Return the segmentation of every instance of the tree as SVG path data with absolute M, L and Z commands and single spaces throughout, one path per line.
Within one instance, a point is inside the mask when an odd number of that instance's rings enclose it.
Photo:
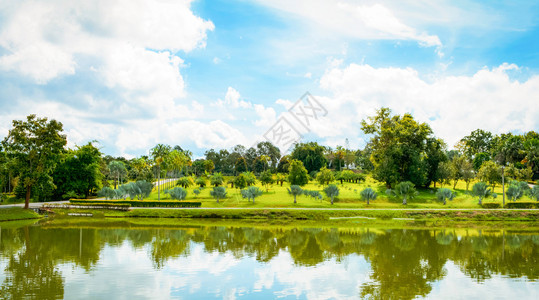
M 262 184 L 266 187 L 266 191 L 270 190 L 269 189 L 269 185 L 272 185 L 274 182 L 273 174 L 268 170 L 263 172 L 262 172 L 259 179 Z
M 361 191 L 360 195 L 362 200 L 366 201 L 368 206 L 370 203 L 370 201 L 375 200 L 377 197 L 377 193 L 371 188 L 369 187 Z
M 287 180 L 287 176 L 285 174 L 281 173 L 277 173 L 275 176 L 275 181 L 279 183 L 282 188 L 284 182 Z
M 26 117 L 26 121 L 18 120 L 13 121 L 13 127 L 3 141 L 3 147 L 7 153 L 15 162 L 19 175 L 19 182 L 26 188 L 25 203 L 25 209 L 28 209 L 33 186 L 41 179 L 46 179 L 52 182 L 50 175 L 57 163 L 59 156 L 67 142 L 65 135 L 62 135 L 63 127 L 62 123 L 44 118 L 39 118 L 33 114 Z
M 196 188 L 198 189 L 194 189 L 193 192 L 194 196 L 195 194 L 195 198 L 197 198 L 197 197 L 200 193 L 201 192 L 200 189 Z
M 206 160 L 205 160 L 203 164 L 204 168 L 205 171 L 209 173 L 210 173 L 215 169 L 215 165 L 213 161 L 208 159 Z
M 450 160 L 450 177 L 453 181 L 453 189 L 455 189 L 457 184 L 459 180 L 463 179 L 464 173 L 465 164 L 468 163 L 467 159 L 466 157 L 462 155 L 454 154 Z
M 277 167 L 278 162 L 281 155 L 279 148 L 274 145 L 270 142 L 268 141 L 264 141 L 266 142 L 261 142 L 256 145 L 257 150 L 256 151 L 258 156 L 260 157 L 265 156 L 265 159 L 266 163 L 270 162 L 270 167 L 273 169 Z
M 98 148 L 89 143 L 81 147 L 77 146 L 74 150 L 67 150 L 62 156 L 52 174 L 53 181 L 56 186 L 53 197 L 54 199 L 67 198 L 72 195 L 75 197 L 83 197 L 87 198 L 91 193 L 94 193 L 102 187 L 102 183 L 103 175 L 100 170 L 101 157 L 102 155 Z
M 127 173 L 127 171 L 125 165 L 122 161 L 114 160 L 109 163 L 108 166 L 109 171 L 114 181 L 114 189 L 116 189 L 118 185 L 122 183 L 122 177 L 124 177 Z
M 163 164 L 165 161 L 166 156 L 170 153 L 171 147 L 168 145 L 161 144 L 157 144 L 154 148 L 152 148 L 150 152 L 156 166 L 157 166 L 158 182 L 157 180 L 158 196 L 158 200 L 160 200 L 160 191 L 161 181 L 160 183 L 161 175 L 161 168 Z
M 488 189 L 486 182 L 479 182 L 475 184 L 474 184 L 472 188 L 472 194 L 477 197 L 478 197 L 478 204 L 482 206 L 482 199 L 487 198 L 493 195 L 492 191 L 489 187 Z
M 235 177 L 233 184 L 237 187 L 235 188 L 241 189 L 245 188 L 247 185 L 247 181 L 245 177 L 245 172 L 244 172 Z
M 480 180 L 488 182 L 493 188 L 495 187 L 496 183 L 501 182 L 501 171 L 499 167 L 497 166 L 495 162 L 491 161 L 486 161 L 481 167 L 478 172 L 477 176 Z
M 193 184 L 193 179 L 190 177 L 185 176 L 180 178 L 176 181 L 176 185 L 185 188 L 187 188 Z M 198 182 L 196 183 L 200 185 L 200 183 Z M 205 179 L 204 181 L 204 186 L 205 184 Z
M 304 167 L 302 162 L 294 159 L 289 162 L 289 172 L 288 181 L 291 185 L 295 185 L 302 186 L 308 183 L 308 176 L 307 169 Z
M 477 153 L 473 159 L 473 167 L 477 172 L 486 161 L 490 161 L 490 156 L 489 154 L 485 152 L 480 152 L 482 153 Z
M 533 200 L 539 201 L 539 185 L 534 185 L 533 188 L 530 189 L 528 193 L 528 196 Z
M 195 184 L 201 188 L 204 188 L 205 187 L 207 183 L 206 178 L 203 177 L 205 176 L 199 176 L 197 179 L 196 177 Z
M 439 182 L 442 188 L 444 183 L 449 183 L 452 173 L 451 163 L 447 161 L 443 162 L 440 162 L 436 172 L 436 181 Z
M 227 194 L 226 189 L 225 187 L 219 186 L 218 187 L 214 187 L 212 191 L 210 191 L 210 195 L 215 198 L 218 204 L 219 202 L 219 200 L 225 198 Z
M 291 185 L 290 188 L 287 189 L 289 194 L 293 196 L 294 198 L 294 204 L 297 204 L 296 197 L 302 194 L 303 192 L 302 188 L 298 185 Z
M 388 194 L 393 195 L 402 199 L 402 203 L 403 205 L 407 205 L 407 201 L 408 199 L 412 199 L 414 197 L 418 194 L 415 188 L 413 183 L 408 181 L 405 181 L 400 183 L 396 185 L 394 189 L 390 190 L 387 191 Z
M 242 156 L 241 156 L 239 157 L 238 157 L 235 163 L 235 171 L 236 173 L 240 173 L 244 172 L 248 170 L 247 165 L 246 159 Z
M 322 185 L 327 185 L 335 180 L 335 176 L 334 176 L 333 172 L 325 167 L 324 166 L 316 176 L 316 180 Z
M 214 174 L 210 177 L 210 181 L 211 185 L 215 186 L 219 186 L 223 184 L 224 183 L 224 179 L 221 173 L 219 172 Z
M 176 187 L 172 189 L 170 189 L 165 191 L 166 194 L 169 194 L 172 199 L 177 200 L 185 200 L 187 196 L 187 192 L 184 188 L 180 187 Z
M 334 201 L 334 197 L 338 196 L 339 194 L 339 189 L 336 184 L 331 184 L 324 188 L 324 192 L 328 198 L 329 197 L 331 200 L 331 205 L 333 205 Z
M 470 182 L 475 178 L 475 175 L 472 163 L 467 160 L 466 161 L 462 166 L 461 173 L 462 171 L 462 179 L 465 181 L 466 185 L 466 191 L 468 191 Z
M 324 154 L 326 149 L 322 146 L 315 142 L 311 142 L 309 143 L 300 143 L 296 144 L 290 156 L 290 160 L 294 159 L 301 161 L 304 166 L 309 173 L 314 171 L 318 171 L 327 164 L 327 160 Z
M 258 187 L 252 186 L 246 189 L 242 190 L 241 189 L 241 193 L 242 197 L 248 199 L 249 202 L 252 199 L 254 205 L 255 201 L 255 198 L 262 195 L 264 193 Z
M 132 196 L 137 198 L 139 200 L 143 200 L 143 199 L 148 197 L 150 194 L 153 188 L 153 184 L 150 182 L 143 180 L 138 180 L 140 181 L 133 182 Z
M 255 184 L 256 182 L 256 177 L 253 172 L 246 172 L 242 173 L 245 179 L 245 182 L 247 186 L 250 186 Z
M 436 196 L 438 200 L 443 202 L 443 205 L 446 205 L 446 200 L 453 200 L 455 196 L 455 195 L 450 189 L 446 188 L 441 188 L 437 190 L 436 195 Z
M 370 159 L 374 166 L 373 177 L 379 181 L 385 182 L 387 187 L 398 182 L 405 181 L 410 181 L 417 185 L 423 185 L 427 180 L 425 169 L 425 163 L 423 159 L 426 155 L 426 147 L 428 139 L 432 139 L 432 130 L 427 123 L 419 123 L 414 120 L 411 114 L 405 114 L 402 116 L 391 116 L 391 111 L 387 108 L 380 108 L 375 116 L 362 121 L 362 129 L 365 134 L 372 134 L 373 136 L 369 141 L 372 151 Z
M 475 157 L 475 155 L 482 152 L 486 153 L 490 152 L 493 147 L 493 138 L 492 133 L 479 129 L 478 129 L 470 133 L 470 135 L 464 137 L 460 142 L 463 142 L 464 148 L 463 150 L 464 154 L 471 158 Z
M 514 202 L 519 199 L 522 198 L 527 191 L 530 190 L 529 187 L 526 182 L 524 182 L 512 181 L 506 191 L 506 194 L 508 198 Z

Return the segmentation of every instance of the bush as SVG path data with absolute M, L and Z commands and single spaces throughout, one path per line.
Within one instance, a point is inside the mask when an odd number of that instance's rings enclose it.
M 124 200 L 81 200 L 71 199 L 69 203 L 75 204 L 86 205 L 87 203 L 98 204 L 116 204 L 114 205 L 123 204 L 128 204 L 132 207 L 200 207 L 202 202 L 188 201 L 156 201 Z
M 510 202 L 506 203 L 506 208 L 519 209 L 528 209 L 539 208 L 538 203 L 534 202 Z
M 482 206 L 483 208 L 490 209 L 494 209 L 501 208 L 501 205 L 498 203 L 483 203 Z

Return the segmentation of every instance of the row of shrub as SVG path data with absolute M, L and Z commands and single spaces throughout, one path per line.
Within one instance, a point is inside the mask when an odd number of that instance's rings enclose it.
M 90 200 L 92 201 L 85 200 L 71 199 L 69 203 L 76 204 L 85 205 L 88 203 L 100 204 L 123 205 L 121 204 L 128 205 L 131 207 L 200 207 L 202 202 L 188 201 L 150 201 L 144 200 L 146 201 L 134 200 Z
M 505 204 L 505 208 L 512 209 L 530 209 L 539 208 L 539 202 L 509 202 Z M 501 208 L 501 204 L 499 203 L 484 203 L 483 202 L 482 207 L 488 209 L 494 209 Z

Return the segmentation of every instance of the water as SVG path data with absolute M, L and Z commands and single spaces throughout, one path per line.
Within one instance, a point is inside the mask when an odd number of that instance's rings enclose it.
M 441 299 L 538 299 L 539 253 L 539 232 L 490 229 L 381 229 L 364 227 L 354 228 L 300 228 L 271 226 L 252 228 L 242 224 L 218 226 L 197 226 L 185 225 L 165 228 L 145 227 L 117 224 L 61 225 L 53 223 L 5 228 L 7 223 L 0 223 L 0 299 L 203 299 L 214 298 L 237 299 L 268 299 L 281 298 L 304 299 L 411 299 L 418 298 Z

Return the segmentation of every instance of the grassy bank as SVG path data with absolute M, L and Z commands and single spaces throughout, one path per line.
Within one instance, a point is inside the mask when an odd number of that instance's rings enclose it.
M 114 218 L 177 218 L 200 219 L 228 219 L 251 220 L 303 220 L 340 222 L 349 219 L 366 219 L 416 221 L 431 220 L 442 221 L 514 221 L 539 222 L 539 210 L 462 210 L 448 211 L 426 210 L 396 210 L 388 209 L 366 210 L 336 209 L 268 209 L 240 209 L 135 209 L 127 212 L 107 210 L 102 210 L 58 209 L 54 210 L 58 217 L 66 217 L 68 213 L 92 213 L 94 217 L 101 218 L 105 217 Z
M 26 210 L 18 207 L 15 207 L 11 208 L 0 208 L 0 221 L 26 220 L 27 219 L 36 219 L 41 218 L 41 216 L 33 211 L 31 210 Z

